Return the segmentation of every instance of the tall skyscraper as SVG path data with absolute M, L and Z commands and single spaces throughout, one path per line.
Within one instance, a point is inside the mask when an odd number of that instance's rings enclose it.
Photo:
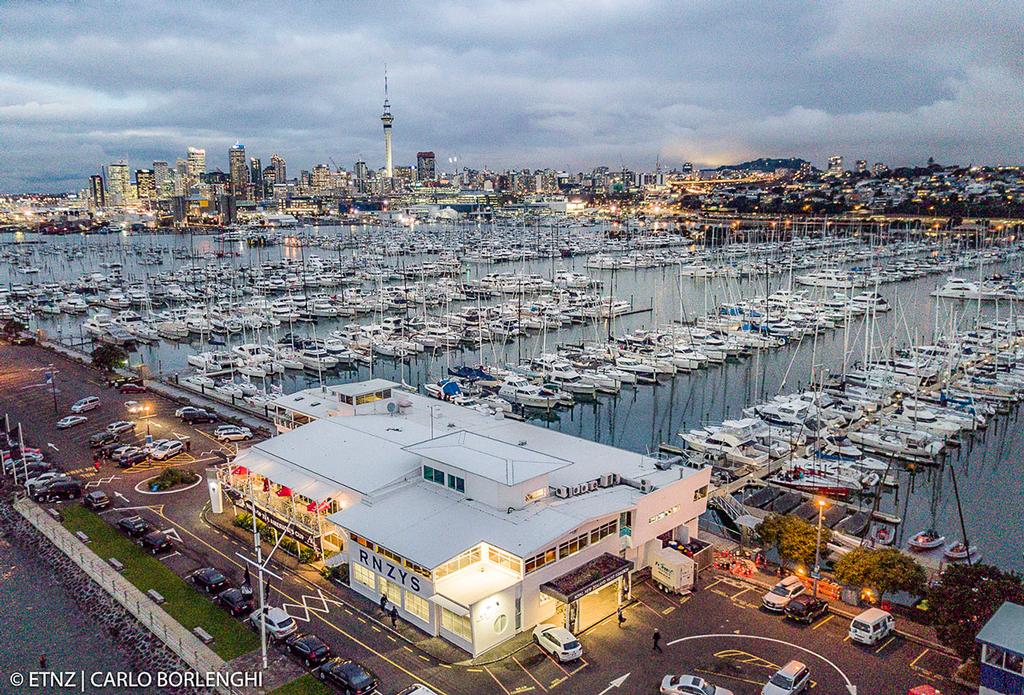
M 109 194 L 111 204 L 116 205 L 123 205 L 128 201 L 130 182 L 130 177 L 128 164 L 122 160 L 122 161 L 110 164 L 107 168 L 107 191 Z
M 152 162 L 155 188 L 157 198 L 165 198 L 170 196 L 172 191 L 172 186 L 168 163 L 165 161 L 156 161 Z
M 274 184 L 281 184 L 285 183 L 287 179 L 286 174 L 286 163 L 284 159 L 275 153 L 271 158 L 271 165 L 274 171 Z
M 136 185 L 136 195 L 139 200 L 152 200 L 156 198 L 155 174 L 153 170 L 140 169 L 135 171 Z
M 331 177 L 330 168 L 325 164 L 317 164 L 313 169 L 311 173 L 311 187 L 315 193 L 324 193 L 330 190 L 331 186 Z
M 843 158 L 841 155 L 834 155 L 828 158 L 828 174 L 835 176 L 840 176 L 844 173 Z
M 246 195 L 246 190 L 249 179 L 244 145 L 237 143 L 229 149 L 229 162 L 230 192 L 237 198 L 242 198 Z
M 198 183 L 201 179 L 202 174 L 206 173 L 206 156 L 205 149 L 189 147 L 187 151 L 188 173 L 192 184 Z
M 178 158 L 175 163 L 174 176 L 174 196 L 183 196 L 188 195 L 190 185 L 188 163 L 186 159 Z
M 417 179 L 420 181 L 433 181 L 436 177 L 436 161 L 434 152 L 431 151 L 417 152 Z
M 386 68 L 385 71 L 385 83 L 383 112 L 381 117 L 381 121 L 383 125 L 385 148 L 385 169 L 386 177 L 390 178 L 393 177 L 392 145 L 392 131 L 393 117 L 390 111 L 390 106 L 388 98 L 388 86 Z
M 90 176 L 90 189 L 89 187 L 90 202 L 94 208 L 102 208 L 106 206 L 106 198 L 104 186 L 104 180 L 102 176 L 98 174 Z
M 253 157 L 250 160 L 250 182 L 253 187 L 254 197 L 258 200 L 263 198 L 263 172 L 261 162 L 259 158 Z
M 365 193 L 367 189 L 367 181 L 369 174 L 369 170 L 367 165 L 364 161 L 360 160 L 353 165 L 354 185 L 355 191 L 358 193 Z

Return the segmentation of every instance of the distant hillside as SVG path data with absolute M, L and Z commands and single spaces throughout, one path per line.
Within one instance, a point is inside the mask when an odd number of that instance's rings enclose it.
M 727 170 L 772 172 L 777 169 L 782 168 L 794 170 L 798 170 L 800 166 L 807 163 L 805 160 L 798 158 L 761 158 L 754 160 L 732 165 L 724 165 L 717 168 L 718 171 Z

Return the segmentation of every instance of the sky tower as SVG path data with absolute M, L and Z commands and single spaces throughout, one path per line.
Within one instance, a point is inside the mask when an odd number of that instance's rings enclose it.
M 388 96 L 387 72 L 385 66 L 385 95 L 381 120 L 384 132 L 385 152 L 385 161 L 386 175 L 389 179 L 393 177 L 392 142 L 392 131 L 393 117 L 390 111 L 390 106 Z

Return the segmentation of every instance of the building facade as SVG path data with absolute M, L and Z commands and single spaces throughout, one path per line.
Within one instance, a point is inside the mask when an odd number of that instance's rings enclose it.
M 417 180 L 423 182 L 434 181 L 436 178 L 436 160 L 434 152 L 431 151 L 417 152 Z
M 231 194 L 239 198 L 245 198 L 247 189 L 249 182 L 249 172 L 244 145 L 237 143 L 229 149 L 229 162 L 230 190 Z

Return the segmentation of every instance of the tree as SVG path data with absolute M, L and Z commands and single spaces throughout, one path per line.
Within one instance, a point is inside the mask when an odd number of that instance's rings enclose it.
M 941 642 L 955 651 L 965 660 L 974 657 L 977 649 L 975 638 L 983 626 L 1006 600 L 1024 605 L 1024 582 L 1021 575 L 989 565 L 972 565 L 954 564 L 947 567 L 929 593 L 928 606 L 937 635 Z
M 836 562 L 833 569 L 834 575 L 840 583 L 871 588 L 877 591 L 879 597 L 892 592 L 904 591 L 914 594 L 922 593 L 927 577 L 925 571 L 917 561 L 896 549 L 890 548 L 880 549 L 856 548 L 845 555 Z
M 763 544 L 777 548 L 781 558 L 794 562 L 809 565 L 813 563 L 815 558 L 815 546 L 817 535 L 817 527 L 796 516 L 771 514 L 756 527 L 756 533 Z M 829 528 L 823 527 L 821 537 L 821 551 L 823 555 L 832 534 Z
M 117 367 L 125 366 L 128 356 L 127 352 L 123 349 L 117 346 L 106 344 L 102 344 L 94 349 L 92 353 L 92 364 L 93 366 L 106 372 L 111 372 Z

